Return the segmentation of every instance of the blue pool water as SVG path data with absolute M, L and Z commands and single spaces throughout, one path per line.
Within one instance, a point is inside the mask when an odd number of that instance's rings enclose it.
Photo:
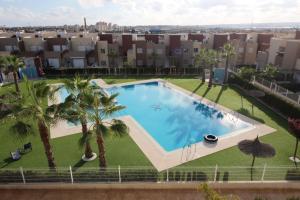
M 165 151 L 171 151 L 191 145 L 201 141 L 203 141 L 203 136 L 207 134 L 213 134 L 218 136 L 222 136 L 230 133 L 236 131 L 249 127 L 250 125 L 240 120 L 237 120 L 230 116 L 202 103 L 187 95 L 176 90 L 164 86 L 163 83 L 157 82 L 152 82 L 150 83 L 129 85 L 120 87 L 113 87 L 108 90 L 109 93 L 119 93 L 117 100 L 119 104 L 126 106 L 126 109 L 118 113 L 118 116 L 127 115 L 131 115 L 150 135 Z M 64 89 L 61 93 L 61 98 L 63 99 L 68 95 Z

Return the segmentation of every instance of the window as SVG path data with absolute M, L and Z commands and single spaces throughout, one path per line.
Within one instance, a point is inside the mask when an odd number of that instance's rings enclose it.
M 85 46 L 78 46 L 78 51 L 80 51 L 81 52 L 86 50 Z
M 78 58 L 74 58 L 76 59 L 72 59 L 73 63 L 73 67 L 76 68 L 84 68 L 84 67 L 85 64 L 84 59 Z
M 154 53 L 153 52 L 153 49 L 149 48 L 148 50 L 147 48 L 147 53 L 150 54 Z
M 105 49 L 101 48 L 100 50 L 101 54 L 105 54 Z
M 198 53 L 198 48 L 194 48 L 194 53 Z
M 5 45 L 5 51 L 11 51 L 18 50 L 18 47 L 14 45 Z
M 137 48 L 137 52 L 138 54 L 142 54 L 143 53 L 143 49 L 141 48 Z
M 100 65 L 101 63 L 101 66 L 106 66 L 106 61 L 101 61 Z
M 59 45 L 53 45 L 53 51 L 58 52 L 62 51 L 61 50 L 61 46 Z
M 163 50 L 162 49 L 158 49 L 156 50 L 157 54 L 161 55 L 162 53 L 163 55 Z
M 143 60 L 137 60 L 137 65 L 139 66 L 143 66 Z
M 37 52 L 35 51 L 43 50 L 43 47 L 39 46 L 30 46 L 30 51 Z
M 69 48 L 65 45 L 60 46 L 62 47 L 62 51 L 67 50 Z
M 188 49 L 184 48 L 183 51 L 184 53 L 188 53 Z
M 35 67 L 34 58 L 25 58 L 24 61 L 26 67 Z
M 174 52 L 176 54 L 181 54 L 181 49 L 175 49 Z
M 59 68 L 59 59 L 53 58 L 49 58 L 48 61 L 48 63 L 50 67 Z

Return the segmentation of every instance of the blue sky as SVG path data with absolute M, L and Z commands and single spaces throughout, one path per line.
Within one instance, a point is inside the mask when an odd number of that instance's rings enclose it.
M 300 22 L 300 0 L 0 0 L 0 25 L 14 26 L 17 25 L 53 25 L 76 24 L 82 24 L 84 15 L 87 19 L 88 24 L 94 24 L 98 21 L 106 21 L 123 25 L 159 25 L 163 24 L 180 25 L 228 24 L 243 23 L 290 22 Z

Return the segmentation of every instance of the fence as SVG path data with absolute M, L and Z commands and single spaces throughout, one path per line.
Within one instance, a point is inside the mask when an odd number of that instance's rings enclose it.
M 256 77 L 254 77 L 253 82 L 253 84 L 257 84 L 257 83 L 263 86 L 273 93 L 290 101 L 298 105 L 300 105 L 300 95 L 293 92 L 287 89 L 282 87 L 274 82 L 269 81 L 262 78 Z
M 300 181 L 300 169 L 293 167 L 282 166 L 282 167 L 267 166 L 267 165 L 254 167 L 252 171 L 250 167 L 231 167 L 217 166 L 212 167 L 175 168 L 159 172 L 155 168 L 149 167 L 124 167 L 106 168 L 105 170 L 97 168 L 57 168 L 56 170 L 42 169 L 26 169 L 21 167 L 17 169 L 4 169 L 0 170 L 0 184 L 15 183 L 21 183 L 25 184 L 30 183 L 49 183 L 53 182 L 68 183 L 89 183 L 93 182 L 100 183 L 117 183 L 140 182 L 204 182 L 208 181 L 213 182 L 252 181 Z
M 88 68 L 69 68 L 53 69 L 45 68 L 44 71 L 45 72 L 47 77 L 58 77 L 73 76 L 76 74 L 86 75 L 105 76 L 197 76 L 201 75 L 203 69 L 195 67 L 157 67 L 159 68 L 151 67 L 142 67 L 126 68 L 122 67 L 118 68 L 109 68 L 92 67 Z

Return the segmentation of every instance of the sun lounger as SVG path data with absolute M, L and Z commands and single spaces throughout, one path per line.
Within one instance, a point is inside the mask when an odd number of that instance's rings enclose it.
M 21 154 L 20 154 L 19 150 L 14 151 L 16 152 L 10 152 L 11 156 L 12 159 L 15 160 L 19 160 L 21 158 Z

